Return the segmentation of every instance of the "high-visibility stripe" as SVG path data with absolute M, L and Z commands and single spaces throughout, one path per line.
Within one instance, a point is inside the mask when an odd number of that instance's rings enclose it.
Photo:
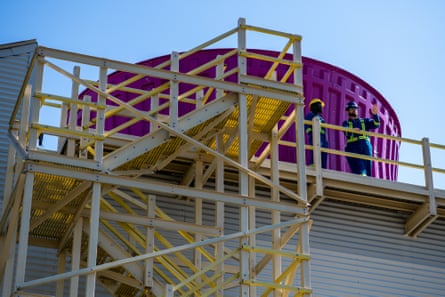
M 369 138 L 367 134 L 364 134 L 357 137 L 353 135 L 355 134 L 353 133 L 351 133 L 347 140 L 347 143 L 355 142 L 359 140 L 369 140 Z M 365 123 L 363 119 L 360 119 L 361 125 L 361 129 L 362 131 L 366 131 L 366 128 Z M 354 128 L 353 125 L 353 121 L 348 121 L 348 125 L 350 129 Z

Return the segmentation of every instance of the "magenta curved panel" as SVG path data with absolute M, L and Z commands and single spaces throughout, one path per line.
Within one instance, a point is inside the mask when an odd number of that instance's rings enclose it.
M 360 117 L 370 117 L 369 109 L 374 103 L 378 103 L 380 110 L 381 124 L 379 129 L 374 131 L 394 136 L 401 136 L 401 130 L 397 116 L 391 106 L 381 94 L 367 83 L 356 76 L 340 68 L 311 58 L 303 57 L 303 72 L 304 94 L 308 102 L 315 97 L 323 99 L 326 104 L 323 115 L 327 123 L 341 125 L 346 118 L 346 114 L 344 110 L 346 103 L 352 100 L 356 101 L 360 107 Z M 214 49 L 200 51 L 181 60 L 178 71 L 185 73 L 213 59 L 218 55 L 223 55 L 232 49 Z M 398 161 L 399 143 L 394 141 L 372 138 L 375 156 Z M 373 175 L 380 178 L 392 180 L 397 180 L 397 166 L 374 162 Z M 270 62 L 248 59 L 247 64 L 247 71 L 249 75 L 264 77 L 271 66 Z M 133 83 L 129 87 L 146 90 L 150 90 L 161 85 L 166 81 L 152 77 L 145 77 Z M 336 155 L 328 155 L 328 169 L 350 172 L 345 157 Z M 342 132 L 330 130 L 328 134 L 330 148 L 344 150 L 345 140 Z M 148 123 L 137 123 L 122 131 L 122 133 L 134 135 L 146 135 L 149 131 Z M 295 148 L 280 146 L 280 161 L 296 162 Z M 108 75 L 108 82 L 116 84 L 129 78 L 133 75 L 122 72 L 116 72 Z M 169 59 L 169 54 L 140 62 L 139 64 L 154 67 Z M 110 130 L 127 120 L 117 115 L 106 120 L 105 130 Z M 136 97 L 136 94 L 116 90 L 112 95 L 126 102 Z M 237 57 L 233 56 L 225 60 L 226 72 L 237 67 Z M 194 104 L 180 103 L 179 110 L 181 116 L 194 108 Z M 295 141 L 295 128 L 291 127 L 283 138 L 289 141 Z M 147 112 L 150 108 L 150 99 L 134 107 Z M 278 52 L 262 50 L 248 50 L 270 56 L 278 56 Z M 200 76 L 215 77 L 215 67 L 199 74 Z M 278 80 L 285 74 L 287 67 L 279 66 L 276 71 Z M 89 94 L 94 102 L 97 98 L 94 93 L 85 90 L 79 97 Z M 190 86 L 181 83 L 180 92 L 186 91 Z M 237 76 L 233 75 L 225 80 L 236 82 Z M 309 111 L 308 106 L 305 106 L 305 113 Z M 286 58 L 291 59 L 290 55 Z

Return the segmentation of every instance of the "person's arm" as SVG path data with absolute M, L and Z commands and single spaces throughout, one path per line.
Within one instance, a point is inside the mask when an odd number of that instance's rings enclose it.
M 373 116 L 372 119 L 369 119 L 368 124 L 368 129 L 375 129 L 379 127 L 380 125 L 380 119 L 378 113 L 378 105 L 376 104 L 375 103 L 372 107 L 371 112 Z

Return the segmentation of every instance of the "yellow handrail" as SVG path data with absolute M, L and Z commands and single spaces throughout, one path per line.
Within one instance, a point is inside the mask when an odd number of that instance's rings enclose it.
M 427 170 L 427 166 L 424 164 L 418 164 L 402 161 L 404 160 L 397 160 L 384 158 L 373 156 L 368 156 L 346 152 L 346 151 L 337 149 L 320 147 L 318 151 L 330 154 L 348 157 L 352 157 L 366 160 L 370 160 L 385 164 L 423 170 Z M 326 130 L 332 130 L 344 132 L 352 132 L 357 134 L 366 135 L 377 138 L 396 142 L 400 145 L 404 143 L 412 144 L 418 146 L 422 150 L 424 143 L 422 140 L 418 140 L 375 132 L 367 131 L 357 131 L 353 129 L 337 125 L 326 123 L 320 123 L 320 130 L 323 126 Z M 430 147 L 425 148 L 428 150 L 432 148 L 439 150 L 441 155 L 445 155 L 445 145 L 427 142 L 426 145 Z M 431 170 L 435 173 L 445 174 L 445 168 L 435 167 L 434 168 L 432 163 Z M 294 146 L 296 145 L 291 142 L 281 140 L 280 145 Z M 306 145 L 304 149 L 311 150 L 316 149 L 315 145 Z M 313 126 L 313 122 L 305 120 L 303 124 Z M 315 130 L 313 133 L 317 133 Z

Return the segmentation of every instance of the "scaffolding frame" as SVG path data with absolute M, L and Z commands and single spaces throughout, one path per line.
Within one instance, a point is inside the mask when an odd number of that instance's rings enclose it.
M 38 47 L 10 122 L 10 155 L 4 205 L 0 224 L 2 251 L 0 277 L 3 281 L 2 296 L 63 296 L 68 287 L 69 296 L 95 296 L 97 283 L 103 284 L 113 296 L 223 296 L 235 291 L 242 296 L 311 296 L 309 231 L 310 223 L 307 199 L 304 141 L 297 141 L 296 160 L 304 160 L 294 165 L 297 181 L 291 188 L 281 185 L 278 155 L 280 136 L 294 122 L 298 139 L 304 140 L 303 109 L 304 105 L 300 36 L 248 25 L 240 18 L 237 27 L 187 52 L 172 52 L 170 60 L 156 67 L 149 67 L 42 47 Z M 27 279 L 28 249 L 30 245 L 44 246 L 57 249 L 59 272 L 32 280 Z M 234 50 L 187 73 L 179 73 L 179 60 L 231 36 L 236 36 L 237 44 Z M 247 32 L 271 35 L 286 40 L 278 58 L 249 52 L 247 45 Z M 264 78 L 250 76 L 247 72 L 247 59 L 269 60 L 272 66 Z M 155 77 L 166 81 L 162 86 L 148 90 L 137 90 L 131 87 L 132 82 L 148 77 Z M 57 109 L 62 117 L 57 125 L 46 124 L 42 117 L 43 107 Z M 149 126 L 149 133 L 136 137 L 120 132 L 140 122 Z M 188 219 L 180 221 L 165 203 L 193 209 Z M 48 70 L 65 78 L 67 83 L 62 92 L 53 91 L 52 78 L 47 77 Z M 129 73 L 128 79 L 116 85 L 110 84 L 106 77 L 113 71 Z M 38 145 L 42 134 L 57 138 L 57 148 L 49 150 Z M 227 74 L 224 70 L 224 60 L 231 55 L 237 55 L 238 67 Z M 235 231 L 228 227 L 228 209 L 236 208 Z M 130 101 L 123 101 L 113 94 L 119 90 L 136 94 Z M 178 106 L 182 101 L 194 105 L 193 111 L 182 115 Z M 107 128 L 107 121 L 118 116 L 126 120 L 111 129 Z M 289 68 L 286 74 L 277 80 L 275 70 L 281 64 Z M 199 74 L 207 69 L 216 69 L 213 80 Z M 43 294 L 38 289 L 47 284 L 54 284 L 54 291 Z M 260 159 L 254 156 L 264 143 L 269 143 Z M 292 105 L 296 111 L 283 120 L 283 114 Z M 95 95 L 79 98 L 82 87 Z M 230 75 L 237 75 L 237 83 L 224 81 Z M 85 279 L 85 292 L 80 292 L 80 277 Z M 138 104 L 149 102 L 150 110 L 140 109 Z M 266 223 L 258 220 L 259 215 L 271 217 Z M 293 61 L 283 59 L 290 49 Z M 188 91 L 181 92 L 179 85 L 189 85 Z M 268 170 L 268 174 L 258 173 L 257 168 Z M 278 123 L 284 120 L 288 123 L 279 128 Z M 209 225 L 209 209 L 213 220 Z

